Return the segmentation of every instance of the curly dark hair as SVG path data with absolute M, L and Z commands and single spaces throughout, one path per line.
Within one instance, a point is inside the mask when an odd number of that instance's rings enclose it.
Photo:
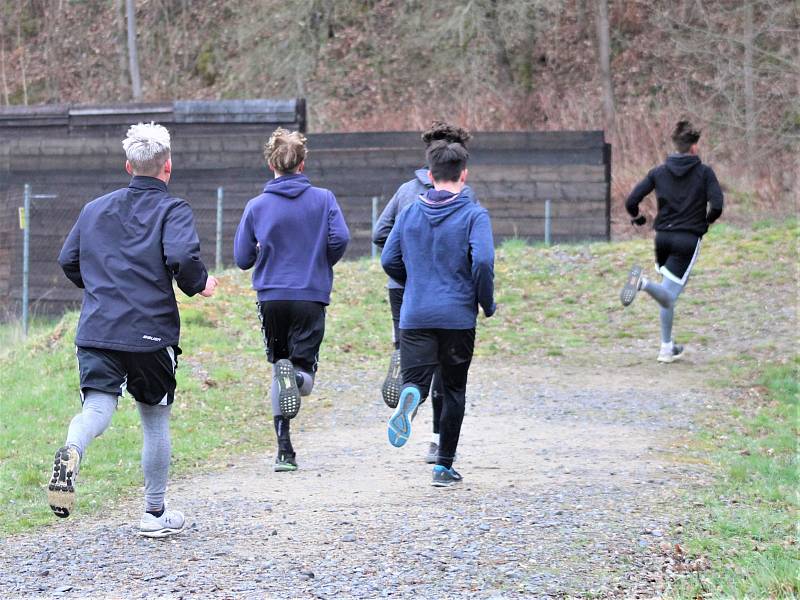
M 433 121 L 431 125 L 421 136 L 423 143 L 428 146 L 433 142 L 439 140 L 444 140 L 450 143 L 457 143 L 464 145 L 472 138 L 471 134 L 465 129 L 448 123 L 444 121 Z
M 682 153 L 688 152 L 692 145 L 697 143 L 701 135 L 701 131 L 694 126 L 689 120 L 679 120 L 676 124 L 671 136 L 671 138 L 677 150 Z

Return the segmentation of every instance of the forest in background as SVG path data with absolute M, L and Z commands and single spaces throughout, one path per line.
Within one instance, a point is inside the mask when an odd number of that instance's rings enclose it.
M 800 9 L 794 0 L 436 0 L 21 0 L 4 3 L 0 11 L 0 104 L 77 103 L 304 96 L 308 101 L 310 131 L 422 130 L 433 118 L 447 118 L 475 130 L 509 130 L 604 129 L 613 146 L 613 193 L 617 215 L 620 201 L 640 177 L 670 150 L 669 132 L 676 119 L 687 115 L 704 130 L 700 155 L 714 166 L 729 198 L 729 217 L 747 219 L 767 211 L 790 215 L 797 210 L 800 163 Z M 135 27 L 137 61 L 131 62 L 128 23 Z M 129 3 L 133 19 L 125 18 Z M 621 215 L 616 225 L 628 223 Z

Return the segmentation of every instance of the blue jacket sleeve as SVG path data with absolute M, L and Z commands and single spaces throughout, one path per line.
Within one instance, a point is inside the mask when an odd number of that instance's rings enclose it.
M 403 219 L 403 215 L 401 215 L 392 229 L 381 252 L 381 265 L 385 272 L 393 279 L 399 283 L 405 284 L 407 277 L 405 266 L 402 253 L 401 235 Z
M 58 262 L 67 278 L 80 288 L 84 288 L 84 283 L 80 271 L 80 226 L 79 228 L 80 217 L 79 217 L 66 239 L 59 255 Z
M 491 222 L 487 210 L 481 210 L 471 227 L 469 240 L 471 260 L 472 279 L 474 284 L 479 305 L 482 307 L 486 317 L 491 317 L 497 308 L 494 299 L 494 247 Z
M 190 297 L 205 289 L 208 274 L 206 268 L 200 257 L 200 245 L 191 208 L 185 201 L 179 201 L 166 214 L 162 231 L 162 247 L 166 266 L 174 278 L 179 288 Z
M 723 209 L 723 193 L 713 169 L 706 167 L 706 194 L 707 202 L 710 206 L 707 213 L 707 223 L 712 224 L 722 215 Z
M 342 213 L 334 195 L 330 192 L 328 211 L 328 233 L 327 254 L 328 260 L 331 266 L 335 264 L 343 257 L 350 239 L 350 233 Z
M 255 264 L 258 254 L 257 237 L 256 239 L 252 218 L 252 214 L 249 203 L 245 208 L 234 238 L 234 259 L 236 264 L 240 269 L 245 270 L 249 269 Z
M 633 217 L 637 217 L 639 213 L 638 206 L 644 198 L 646 196 L 655 189 L 655 181 L 652 170 L 650 171 L 645 178 L 636 185 L 626 200 L 625 205 L 627 212 Z

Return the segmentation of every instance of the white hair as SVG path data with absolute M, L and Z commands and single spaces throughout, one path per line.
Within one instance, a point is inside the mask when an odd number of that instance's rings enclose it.
M 160 171 L 170 154 L 170 133 L 164 126 L 152 122 L 148 123 L 140 123 L 129 127 L 126 138 L 122 142 L 126 157 L 130 163 L 135 174 L 154 176 Z

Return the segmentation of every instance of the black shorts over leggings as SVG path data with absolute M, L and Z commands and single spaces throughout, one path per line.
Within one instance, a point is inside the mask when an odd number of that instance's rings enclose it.
M 263 337 L 268 360 L 272 364 L 282 359 L 289 359 L 295 367 L 308 373 L 316 373 L 319 351 L 324 336 L 325 326 L 325 305 L 319 302 L 291 300 L 258 301 L 259 316 L 261 320 Z

